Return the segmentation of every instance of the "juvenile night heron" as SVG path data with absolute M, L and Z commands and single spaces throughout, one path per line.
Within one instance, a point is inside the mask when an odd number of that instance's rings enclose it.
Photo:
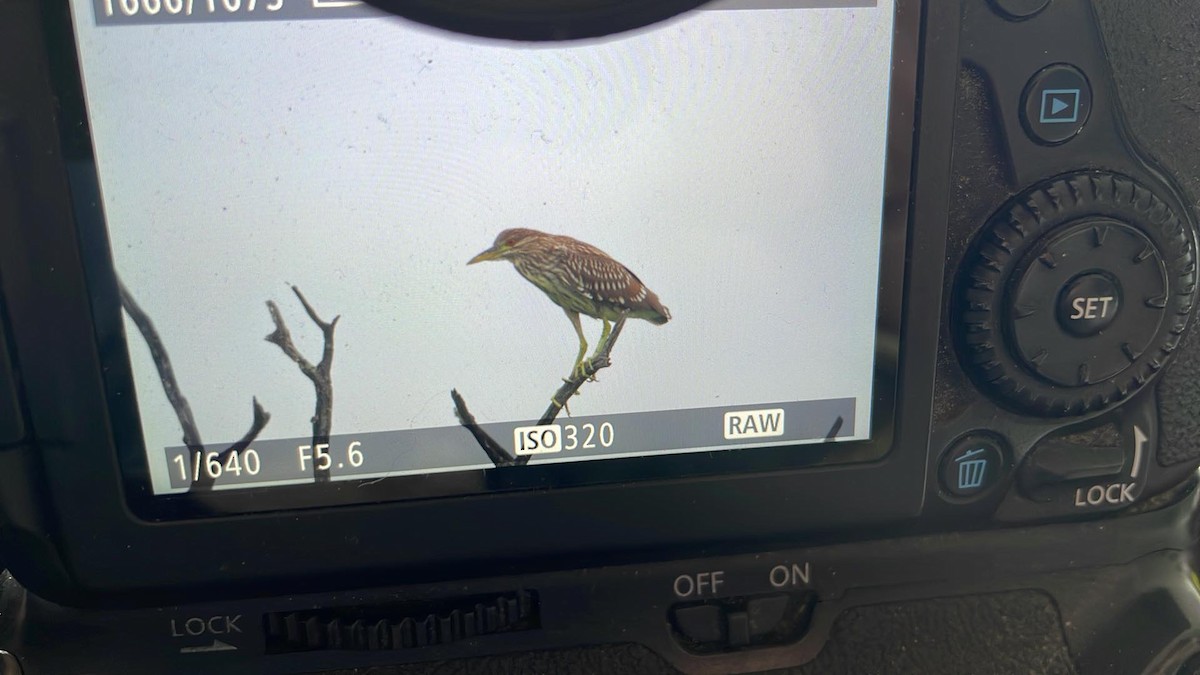
M 604 323 L 597 350 L 606 342 L 614 322 L 623 316 L 643 319 L 660 326 L 671 318 L 669 311 L 651 291 L 626 267 L 596 247 L 567 236 L 549 234 L 526 228 L 502 230 L 491 247 L 472 258 L 468 264 L 491 260 L 509 260 L 523 277 L 539 288 L 566 312 L 579 338 L 579 350 L 571 376 L 582 375 L 587 344 L 580 321 L 580 313 L 599 319 Z

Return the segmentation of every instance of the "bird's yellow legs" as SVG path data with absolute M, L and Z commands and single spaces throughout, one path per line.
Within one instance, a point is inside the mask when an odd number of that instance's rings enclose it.
M 572 379 L 584 376 L 586 372 L 585 363 L 585 355 L 587 351 L 588 344 L 582 329 L 579 312 L 564 310 L 576 331 L 580 343 L 579 350 L 571 374 Z M 602 319 L 603 324 L 601 336 L 590 358 L 594 359 L 605 346 L 612 329 L 612 323 L 606 319 Z M 590 379 L 595 381 L 594 374 Z
M 593 352 L 591 358 L 595 358 L 599 352 L 605 345 L 611 331 L 612 325 L 610 321 L 606 319 L 602 319 L 603 323 L 602 333 L 594 351 Z
M 578 336 L 580 344 L 579 349 L 575 363 L 572 369 L 572 377 L 578 377 L 584 374 L 584 359 L 588 345 L 582 329 L 579 313 L 576 312 L 564 310 L 572 323 Z M 607 321 L 606 323 L 606 334 L 607 332 Z

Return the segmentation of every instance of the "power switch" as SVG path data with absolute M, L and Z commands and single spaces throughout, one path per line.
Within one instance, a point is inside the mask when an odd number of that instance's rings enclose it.
M 673 607 L 670 614 L 675 638 L 690 652 L 707 653 L 790 643 L 802 636 L 808 627 L 817 597 L 812 592 L 801 592 L 725 599 Z
M 722 641 L 723 635 L 721 609 L 716 605 L 699 605 L 677 609 L 673 612 L 675 628 L 689 641 L 696 644 L 718 643 Z
M 750 632 L 749 619 L 745 611 L 734 611 L 727 614 L 728 630 L 728 645 L 734 648 L 746 646 L 750 644 Z
M 749 631 L 751 636 L 758 637 L 768 634 L 778 629 L 783 620 L 791 602 L 791 598 L 787 595 L 775 595 L 750 599 L 746 603 L 746 612 L 749 622 Z

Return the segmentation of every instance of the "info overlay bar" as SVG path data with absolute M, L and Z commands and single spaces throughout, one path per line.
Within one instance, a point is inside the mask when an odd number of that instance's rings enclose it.
M 852 438 L 857 434 L 855 398 L 594 416 L 562 417 L 550 425 L 536 426 L 528 422 L 481 424 L 484 430 L 514 455 L 529 455 L 533 464 L 774 445 Z M 420 474 L 492 467 L 486 455 L 466 427 L 446 427 L 336 435 L 320 445 L 304 438 L 259 440 L 237 454 L 220 452 L 229 445 L 211 445 L 202 452 L 174 446 L 165 449 L 171 488 L 178 491 L 203 480 L 218 488 L 313 482 L 316 470 L 327 470 L 332 480 Z
M 97 25 L 106 26 L 258 21 L 280 21 L 383 17 L 387 14 L 359 0 L 92 0 Z M 715 0 L 701 9 L 717 10 L 830 8 L 875 7 L 878 0 Z

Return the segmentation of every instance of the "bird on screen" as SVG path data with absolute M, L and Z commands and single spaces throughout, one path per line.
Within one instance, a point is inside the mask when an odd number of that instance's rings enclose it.
M 604 326 L 597 346 L 597 353 L 608 338 L 614 321 L 624 317 L 643 319 L 657 325 L 665 324 L 671 317 L 670 312 L 633 272 L 597 247 L 567 236 L 549 234 L 526 228 L 515 228 L 501 231 L 492 246 L 471 259 L 468 265 L 491 260 L 509 260 L 524 278 L 539 288 L 555 303 L 563 309 L 578 335 L 579 349 L 571 377 L 581 377 L 585 370 L 585 356 L 588 346 L 580 321 L 581 314 L 601 320 Z

